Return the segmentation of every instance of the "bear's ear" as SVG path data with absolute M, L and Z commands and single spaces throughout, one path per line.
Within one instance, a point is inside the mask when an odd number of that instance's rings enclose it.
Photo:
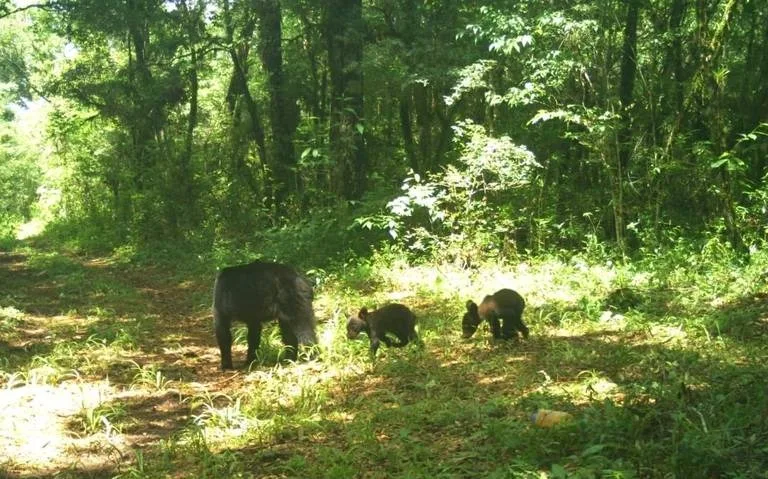
M 476 304 L 471 300 L 468 300 L 466 304 L 466 308 L 468 311 L 472 311 L 474 309 L 472 308 L 477 308 Z
M 368 311 L 366 307 L 362 307 L 364 308 L 361 308 L 358 314 L 358 316 L 361 320 L 365 320 L 368 314 Z

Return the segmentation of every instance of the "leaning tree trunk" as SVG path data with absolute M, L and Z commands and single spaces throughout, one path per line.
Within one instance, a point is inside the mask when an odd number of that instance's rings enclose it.
M 229 7 L 229 1 L 224 1 L 223 6 L 228 51 L 233 67 L 226 98 L 235 126 L 235 132 L 241 122 L 248 124 L 250 128 L 249 134 L 256 144 L 258 157 L 263 169 L 267 163 L 265 133 L 262 124 L 261 112 L 258 104 L 251 94 L 248 84 L 248 70 L 249 43 L 255 28 L 255 22 L 254 18 L 248 18 L 243 26 L 240 36 L 241 42 L 236 44 L 234 36 L 234 26 Z M 240 138 L 236 137 L 234 139 L 236 153 L 233 158 L 233 163 L 236 171 L 243 177 L 249 188 L 254 195 L 260 195 L 261 191 L 252 171 L 246 162 L 246 150 L 238 145 Z M 264 186 L 267 196 L 271 196 L 269 192 L 269 183 L 265 181 Z M 244 106 L 249 118 L 246 122 L 242 117 Z

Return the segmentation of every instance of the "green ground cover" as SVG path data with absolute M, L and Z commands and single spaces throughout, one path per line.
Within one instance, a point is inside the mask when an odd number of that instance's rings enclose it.
M 623 265 L 577 257 L 552 257 L 464 269 L 451 264 L 410 264 L 395 257 L 380 256 L 316 272 L 319 359 L 294 363 L 282 361 L 278 328 L 268 326 L 257 363 L 244 369 L 245 340 L 242 328 L 236 333 L 235 372 L 220 372 L 210 316 L 210 293 L 215 265 L 199 259 L 187 263 L 135 261 L 123 254 L 93 257 L 23 246 L 0 254 L 0 416 L 0 477 L 299 477 L 303 478 L 618 477 L 767 477 L 768 465 L 768 342 L 768 288 L 765 282 L 767 256 L 756 252 L 747 265 L 738 265 L 724 248 L 711 244 L 693 255 L 673 254 Z M 381 349 L 375 363 L 368 358 L 368 340 L 348 341 L 344 333 L 346 316 L 364 305 L 372 307 L 392 301 L 408 304 L 418 316 L 423 348 Z M 528 340 L 495 343 L 484 326 L 470 341 L 459 337 L 464 303 L 502 287 L 516 288 L 528 301 L 524 318 L 532 332 Z M 573 421 L 551 429 L 534 428 L 528 416 L 539 407 L 571 412 Z

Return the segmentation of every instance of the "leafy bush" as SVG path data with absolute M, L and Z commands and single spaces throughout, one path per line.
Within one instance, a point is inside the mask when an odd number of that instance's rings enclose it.
M 16 227 L 30 218 L 37 195 L 37 191 L 42 173 L 38 165 L 29 155 L 22 152 L 20 147 L 8 133 L 0 129 L 0 240 L 11 238 L 15 235 Z
M 356 218 L 356 222 L 365 228 L 386 230 L 394 241 L 406 251 L 417 256 L 451 259 L 467 260 L 469 256 L 511 254 L 516 252 L 515 233 L 521 222 L 527 220 L 519 215 L 526 193 L 525 189 L 530 183 L 536 169 L 541 167 L 532 153 L 524 146 L 516 145 L 509 136 L 496 137 L 489 135 L 484 127 L 467 120 L 459 123 L 454 128 L 460 153 L 457 163 L 425 178 L 412 172 L 403 180 L 402 194 L 389 202 L 384 213 Z

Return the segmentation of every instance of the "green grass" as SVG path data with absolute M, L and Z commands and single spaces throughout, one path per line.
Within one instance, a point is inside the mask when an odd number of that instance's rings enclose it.
M 0 261 L 0 282 L 10 285 L 0 295 L 0 397 L 22 397 L 27 388 L 70 398 L 71 406 L 58 415 L 60 452 L 42 464 L 31 455 L 0 456 L 0 471 L 11 477 L 24 474 L 54 477 L 180 477 L 423 478 L 768 477 L 768 362 L 768 289 L 763 278 L 768 256 L 758 253 L 744 266 L 712 245 L 696 255 L 671 254 L 624 265 L 574 258 L 548 258 L 466 271 L 450 265 L 411 265 L 395 257 L 380 257 L 322 272 L 315 307 L 319 320 L 320 358 L 293 363 L 284 361 L 277 327 L 267 327 L 257 361 L 248 369 L 221 373 L 210 323 L 210 273 L 200 264 L 137 266 L 130 261 L 90 258 L 26 249 L 13 261 Z M 424 347 L 382 348 L 375 362 L 368 357 L 368 340 L 348 341 L 343 334 L 347 315 L 364 305 L 374 308 L 391 300 L 409 304 L 417 315 Z M 459 325 L 464 303 L 504 286 L 523 293 L 531 338 L 517 342 L 493 342 L 484 327 L 470 340 L 460 339 Z M 534 428 L 528 416 L 540 407 L 568 411 L 575 420 L 551 429 Z M 236 332 L 235 366 L 243 366 L 245 341 L 242 329 Z M 24 451 L 24 438 L 16 438 L 9 450 Z M 0 421 L 0 438 L 13 427 Z

